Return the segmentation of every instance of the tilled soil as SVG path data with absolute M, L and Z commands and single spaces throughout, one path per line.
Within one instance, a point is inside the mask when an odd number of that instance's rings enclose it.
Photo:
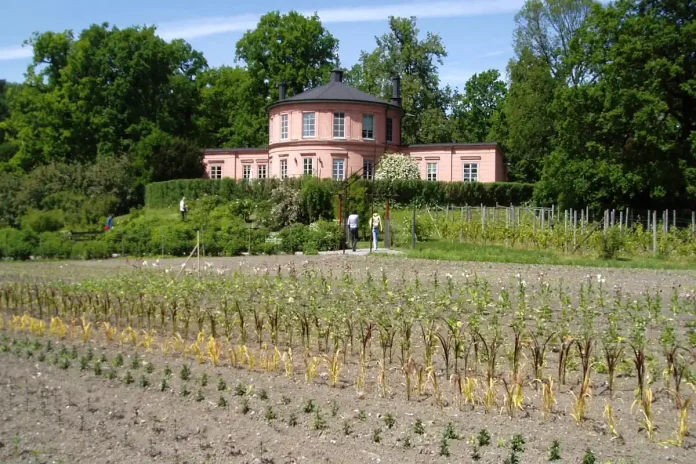
M 694 462 L 696 439 L 688 436 L 683 449 L 664 443 L 675 435 L 678 415 L 667 392 L 655 386 L 653 413 L 659 428 L 655 442 L 648 441 L 637 410 L 632 410 L 636 378 L 617 378 L 616 400 L 612 401 L 622 439 L 612 439 L 602 412 L 609 399 L 603 375 L 593 376 L 593 397 L 586 421 L 577 425 L 570 415 L 571 391 L 578 392 L 578 370 L 570 371 L 568 385 L 558 388 L 556 412 L 546 419 L 540 410 L 540 393 L 525 385 L 525 409 L 511 419 L 504 413 L 502 389 L 495 410 L 485 414 L 483 406 L 456 408 L 450 384 L 441 385 L 447 405 L 438 408 L 431 394 L 407 400 L 398 362 L 389 366 L 388 381 L 396 392 L 381 398 L 377 381 L 376 353 L 370 364 L 366 393 L 358 397 L 354 384 L 358 366 L 354 361 L 344 366 L 340 388 L 329 387 L 326 366 L 322 364 L 319 378 L 307 385 L 299 360 L 292 379 L 279 372 L 270 373 L 195 364 L 194 360 L 141 352 L 144 361 L 153 364 L 153 373 L 132 366 L 133 350 L 94 342 L 84 347 L 77 342 L 53 342 L 53 351 L 46 352 L 47 337 L 40 339 L 42 349 L 29 349 L 22 334 L 4 333 L 17 342 L 0 355 L 0 462 L 130 463 L 135 462 L 345 463 L 380 462 L 390 463 L 473 462 L 476 448 L 482 463 L 502 463 L 509 457 L 512 436 L 519 433 L 525 439 L 524 451 L 518 454 L 522 463 L 548 462 L 548 447 L 558 439 L 563 463 L 580 463 L 588 447 L 597 455 L 597 463 L 689 463 Z M 543 273 L 546 280 L 562 280 L 575 288 L 589 275 L 602 274 L 608 284 L 636 294 L 646 289 L 662 288 L 666 299 L 673 287 L 694 288 L 694 272 L 611 269 L 505 264 L 444 262 L 383 257 L 347 257 L 340 256 L 219 258 L 200 260 L 219 267 L 250 272 L 311 265 L 336 274 L 347 267 L 357 273 L 380 273 L 383 267 L 392 280 L 418 273 L 425 283 L 437 275 L 476 274 L 493 282 L 508 283 L 517 273 L 530 280 Z M 101 262 L 15 263 L 0 265 L 2 279 L 78 279 L 113 275 L 124 269 L 151 267 L 153 262 L 114 260 Z M 105 355 L 102 374 L 95 375 L 92 362 L 82 371 L 79 360 L 91 348 L 95 358 Z M 66 365 L 57 355 L 62 344 L 70 351 L 75 343 L 79 354 Z M 490 436 L 490 444 L 477 447 L 475 438 L 484 428 Z M 448 439 L 444 448 L 442 437 L 449 422 L 459 439 Z M 192 366 L 192 379 L 183 382 L 179 375 L 183 365 Z M 167 259 L 158 265 L 179 268 L 184 259 Z M 125 354 L 124 367 L 111 367 L 118 352 Z M 320 412 L 305 412 L 309 400 L 320 408 Z M 168 364 L 172 372 L 163 390 L 161 385 Z M 556 355 L 550 352 L 548 371 L 553 372 Z M 422 435 L 413 429 L 417 419 L 423 422 Z M 130 370 L 134 383 L 123 382 Z M 106 374 L 113 369 L 116 378 L 109 380 Z M 388 415 L 395 420 L 391 429 L 387 423 Z M 205 387 L 201 380 L 204 372 L 209 380 Z M 227 388 L 217 390 L 221 378 Z
M 68 367 L 55 362 L 60 343 L 39 362 L 37 350 L 29 360 L 22 347 L 0 354 L 2 381 L 0 392 L 0 458 L 1 462 L 129 463 L 134 462 L 347 463 L 390 462 L 416 463 L 443 462 L 469 462 L 476 446 L 474 437 L 484 428 L 490 434 L 490 444 L 479 448 L 480 462 L 501 463 L 509 456 L 512 435 L 521 434 L 526 442 L 519 456 L 524 463 L 548 462 L 548 448 L 554 439 L 560 441 L 562 462 L 581 462 L 587 448 L 591 448 L 600 462 L 668 463 L 693 463 L 695 439 L 688 439 L 685 449 L 648 442 L 636 419 L 619 423 L 624 439 L 613 441 L 602 418 L 603 401 L 597 396 L 585 422 L 577 426 L 565 407 L 568 395 L 559 394 L 559 406 L 554 416 L 544 419 L 538 408 L 530 404 L 512 420 L 497 410 L 486 415 L 479 404 L 475 409 L 435 406 L 432 397 L 424 397 L 407 402 L 401 396 L 380 397 L 374 381 L 360 398 L 353 388 L 330 388 L 325 374 L 308 386 L 299 372 L 291 379 L 279 373 L 252 372 L 242 369 L 197 364 L 152 353 L 140 355 L 143 362 L 136 370 L 131 365 L 134 353 L 125 350 L 124 366 L 112 368 L 116 350 L 93 348 L 95 359 L 105 353 L 108 358 L 99 377 L 93 371 L 93 362 L 82 372 L 78 360 L 88 352 L 83 346 Z M 676 413 L 659 405 L 654 412 L 657 422 L 667 428 L 676 427 Z M 631 391 L 618 392 L 617 416 L 625 417 L 630 405 Z M 442 456 L 441 438 L 449 422 L 460 439 L 448 440 L 449 456 Z M 179 378 L 183 364 L 193 368 L 190 380 L 184 381 Z M 164 365 L 169 365 L 172 373 L 163 392 Z M 320 412 L 305 412 L 309 399 L 318 407 Z M 418 418 L 423 422 L 423 435 L 413 431 Z M 117 378 L 109 380 L 106 373 L 113 368 Z M 395 420 L 391 429 L 386 423 L 387 414 Z M 153 363 L 153 373 L 146 372 L 146 363 Z M 226 383 L 224 391 L 218 390 L 221 378 Z M 207 386 L 201 386 L 204 372 L 208 378 Z M 134 383 L 124 382 L 129 371 Z M 228 405 L 219 404 L 222 396 Z

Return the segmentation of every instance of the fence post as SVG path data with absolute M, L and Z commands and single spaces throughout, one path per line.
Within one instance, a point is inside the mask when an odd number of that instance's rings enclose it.
M 585 231 L 585 226 L 584 221 L 585 223 L 584 211 L 585 213 L 584 209 L 581 209 L 580 228 L 581 226 L 581 236 L 584 235 Z
M 609 222 L 609 210 L 605 210 L 604 215 L 604 237 L 606 238 L 608 234 Z
M 676 210 L 673 210 L 673 227 L 675 230 L 677 226 L 676 217 Z
M 412 214 L 411 235 L 411 248 L 414 249 L 416 244 L 416 213 L 415 209 L 413 209 Z
M 657 210 L 653 211 L 652 219 L 653 233 L 653 256 L 657 256 L 657 220 L 656 211 Z
M 622 236 L 623 228 L 623 211 L 620 211 L 619 214 L 619 226 L 620 236 Z
M 663 213 L 663 231 L 666 235 L 668 233 L 669 229 L 669 218 L 668 220 L 669 215 L 668 210 L 664 210 Z
M 565 210 L 564 213 L 564 234 L 566 234 L 567 236 L 568 228 L 568 210 Z
M 540 213 L 541 211 L 540 224 L 541 228 L 541 232 L 543 233 L 545 226 L 545 208 L 542 207 Z
M 577 248 L 577 210 L 573 210 L 573 246 Z
M 486 207 L 482 205 L 481 206 L 481 210 L 482 228 L 482 236 L 485 232 L 486 212 Z
M 552 204 L 551 211 L 551 215 L 550 219 L 553 220 L 555 216 L 555 206 L 556 205 Z
M 696 211 L 692 211 L 691 218 L 691 228 L 692 234 L 696 234 Z

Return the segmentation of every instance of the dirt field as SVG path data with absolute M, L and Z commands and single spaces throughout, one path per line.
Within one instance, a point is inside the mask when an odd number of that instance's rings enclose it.
M 389 366 L 388 378 L 395 391 L 383 399 L 377 385 L 377 357 L 371 359 L 369 379 L 364 396 L 357 395 L 353 381 L 359 367 L 354 363 L 346 363 L 339 387 L 330 387 L 326 369 L 320 369 L 319 379 L 307 385 L 301 370 L 290 379 L 280 371 L 270 373 L 226 366 L 199 365 L 195 361 L 153 352 L 146 353 L 96 340 L 83 344 L 78 341 L 52 341 L 50 351 L 46 344 L 50 338 L 3 332 L 0 359 L 0 462 L 128 463 L 132 462 L 347 463 L 379 462 L 388 463 L 473 462 L 477 453 L 482 463 L 502 463 L 509 457 L 513 435 L 520 434 L 525 442 L 518 456 L 523 463 L 549 462 L 549 446 L 558 439 L 563 463 L 581 463 L 588 447 L 596 454 L 598 463 L 694 463 L 696 439 L 688 436 L 683 448 L 664 443 L 677 427 L 677 414 L 665 390 L 655 387 L 654 415 L 660 439 L 649 443 L 632 406 L 635 382 L 620 374 L 614 406 L 622 439 L 612 439 L 602 413 L 609 398 L 604 375 L 593 376 L 594 395 L 586 420 L 579 425 L 570 417 L 571 391 L 578 392 L 578 372 L 569 372 L 569 383 L 558 390 L 556 413 L 544 419 L 539 406 L 539 392 L 527 385 L 525 407 L 511 419 L 503 412 L 503 401 L 487 415 L 481 406 L 456 408 L 450 384 L 441 386 L 447 403 L 439 409 L 430 394 L 407 401 L 403 393 L 403 376 L 397 363 Z M 609 287 L 619 286 L 635 295 L 648 288 L 662 288 L 666 298 L 675 286 L 688 291 L 696 287 L 694 272 L 635 270 L 617 270 L 501 264 L 438 262 L 386 257 L 321 256 L 317 257 L 264 257 L 207 259 L 216 267 L 252 271 L 297 263 L 333 269 L 348 265 L 357 274 L 382 268 L 394 279 L 401 275 L 418 276 L 476 274 L 493 282 L 505 283 L 518 273 L 531 279 L 543 273 L 548 280 L 578 283 L 588 275 L 603 274 Z M 142 261 L 115 260 L 98 262 L 0 264 L 0 281 L 70 279 L 111 276 L 133 267 L 143 268 Z M 443 451 L 442 436 L 450 423 L 457 438 L 449 438 Z M 477 437 L 484 428 L 489 433 L 490 443 L 479 447 Z M 184 260 L 167 260 L 159 264 L 178 268 Z M 192 370 L 189 380 L 180 378 L 184 365 Z M 548 372 L 556 370 L 552 353 Z M 414 426 L 422 421 L 422 431 Z M 116 362 L 120 353 L 124 363 Z

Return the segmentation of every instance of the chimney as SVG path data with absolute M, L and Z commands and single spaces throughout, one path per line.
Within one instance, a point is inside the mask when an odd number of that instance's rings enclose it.
M 401 91 L 401 82 L 400 77 L 396 76 L 391 78 L 392 86 L 392 93 L 391 104 L 395 106 L 401 106 L 402 102 Z
M 343 78 L 343 72 L 340 68 L 336 68 L 331 71 L 331 82 L 342 82 Z
M 286 98 L 287 89 L 287 85 L 284 81 L 279 84 L 279 101 L 285 100 Z

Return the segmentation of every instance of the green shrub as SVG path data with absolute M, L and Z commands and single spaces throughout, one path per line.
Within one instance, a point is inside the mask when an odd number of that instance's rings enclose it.
M 75 259 L 91 260 L 94 259 L 104 259 L 110 257 L 110 253 L 108 249 L 107 244 L 101 241 L 90 241 L 86 242 L 79 242 L 74 244 L 72 248 L 70 258 Z
M 45 232 L 40 235 L 39 244 L 37 251 L 37 253 L 40 257 L 45 258 L 66 259 L 70 257 L 73 243 L 62 233 L 52 232 Z
M 21 225 L 22 229 L 30 230 L 36 233 L 49 232 L 54 232 L 63 228 L 65 223 L 64 215 L 63 211 L 57 210 L 42 211 L 31 208 L 21 220 Z
M 23 230 L 18 230 L 11 228 L 0 229 L 0 258 L 10 258 L 16 260 L 28 260 L 32 255 L 38 244 L 38 239 L 36 235 L 29 231 Z
M 280 240 L 279 249 L 285 253 L 293 253 L 299 251 L 303 251 L 303 246 L 307 240 L 310 233 L 309 228 L 302 224 L 295 224 L 282 229 L 278 234 L 278 239 Z
M 323 219 L 329 220 L 333 218 L 333 197 L 334 195 L 332 187 L 329 182 L 324 182 L 314 177 L 309 177 L 302 180 L 301 195 L 302 211 L 309 223 Z

